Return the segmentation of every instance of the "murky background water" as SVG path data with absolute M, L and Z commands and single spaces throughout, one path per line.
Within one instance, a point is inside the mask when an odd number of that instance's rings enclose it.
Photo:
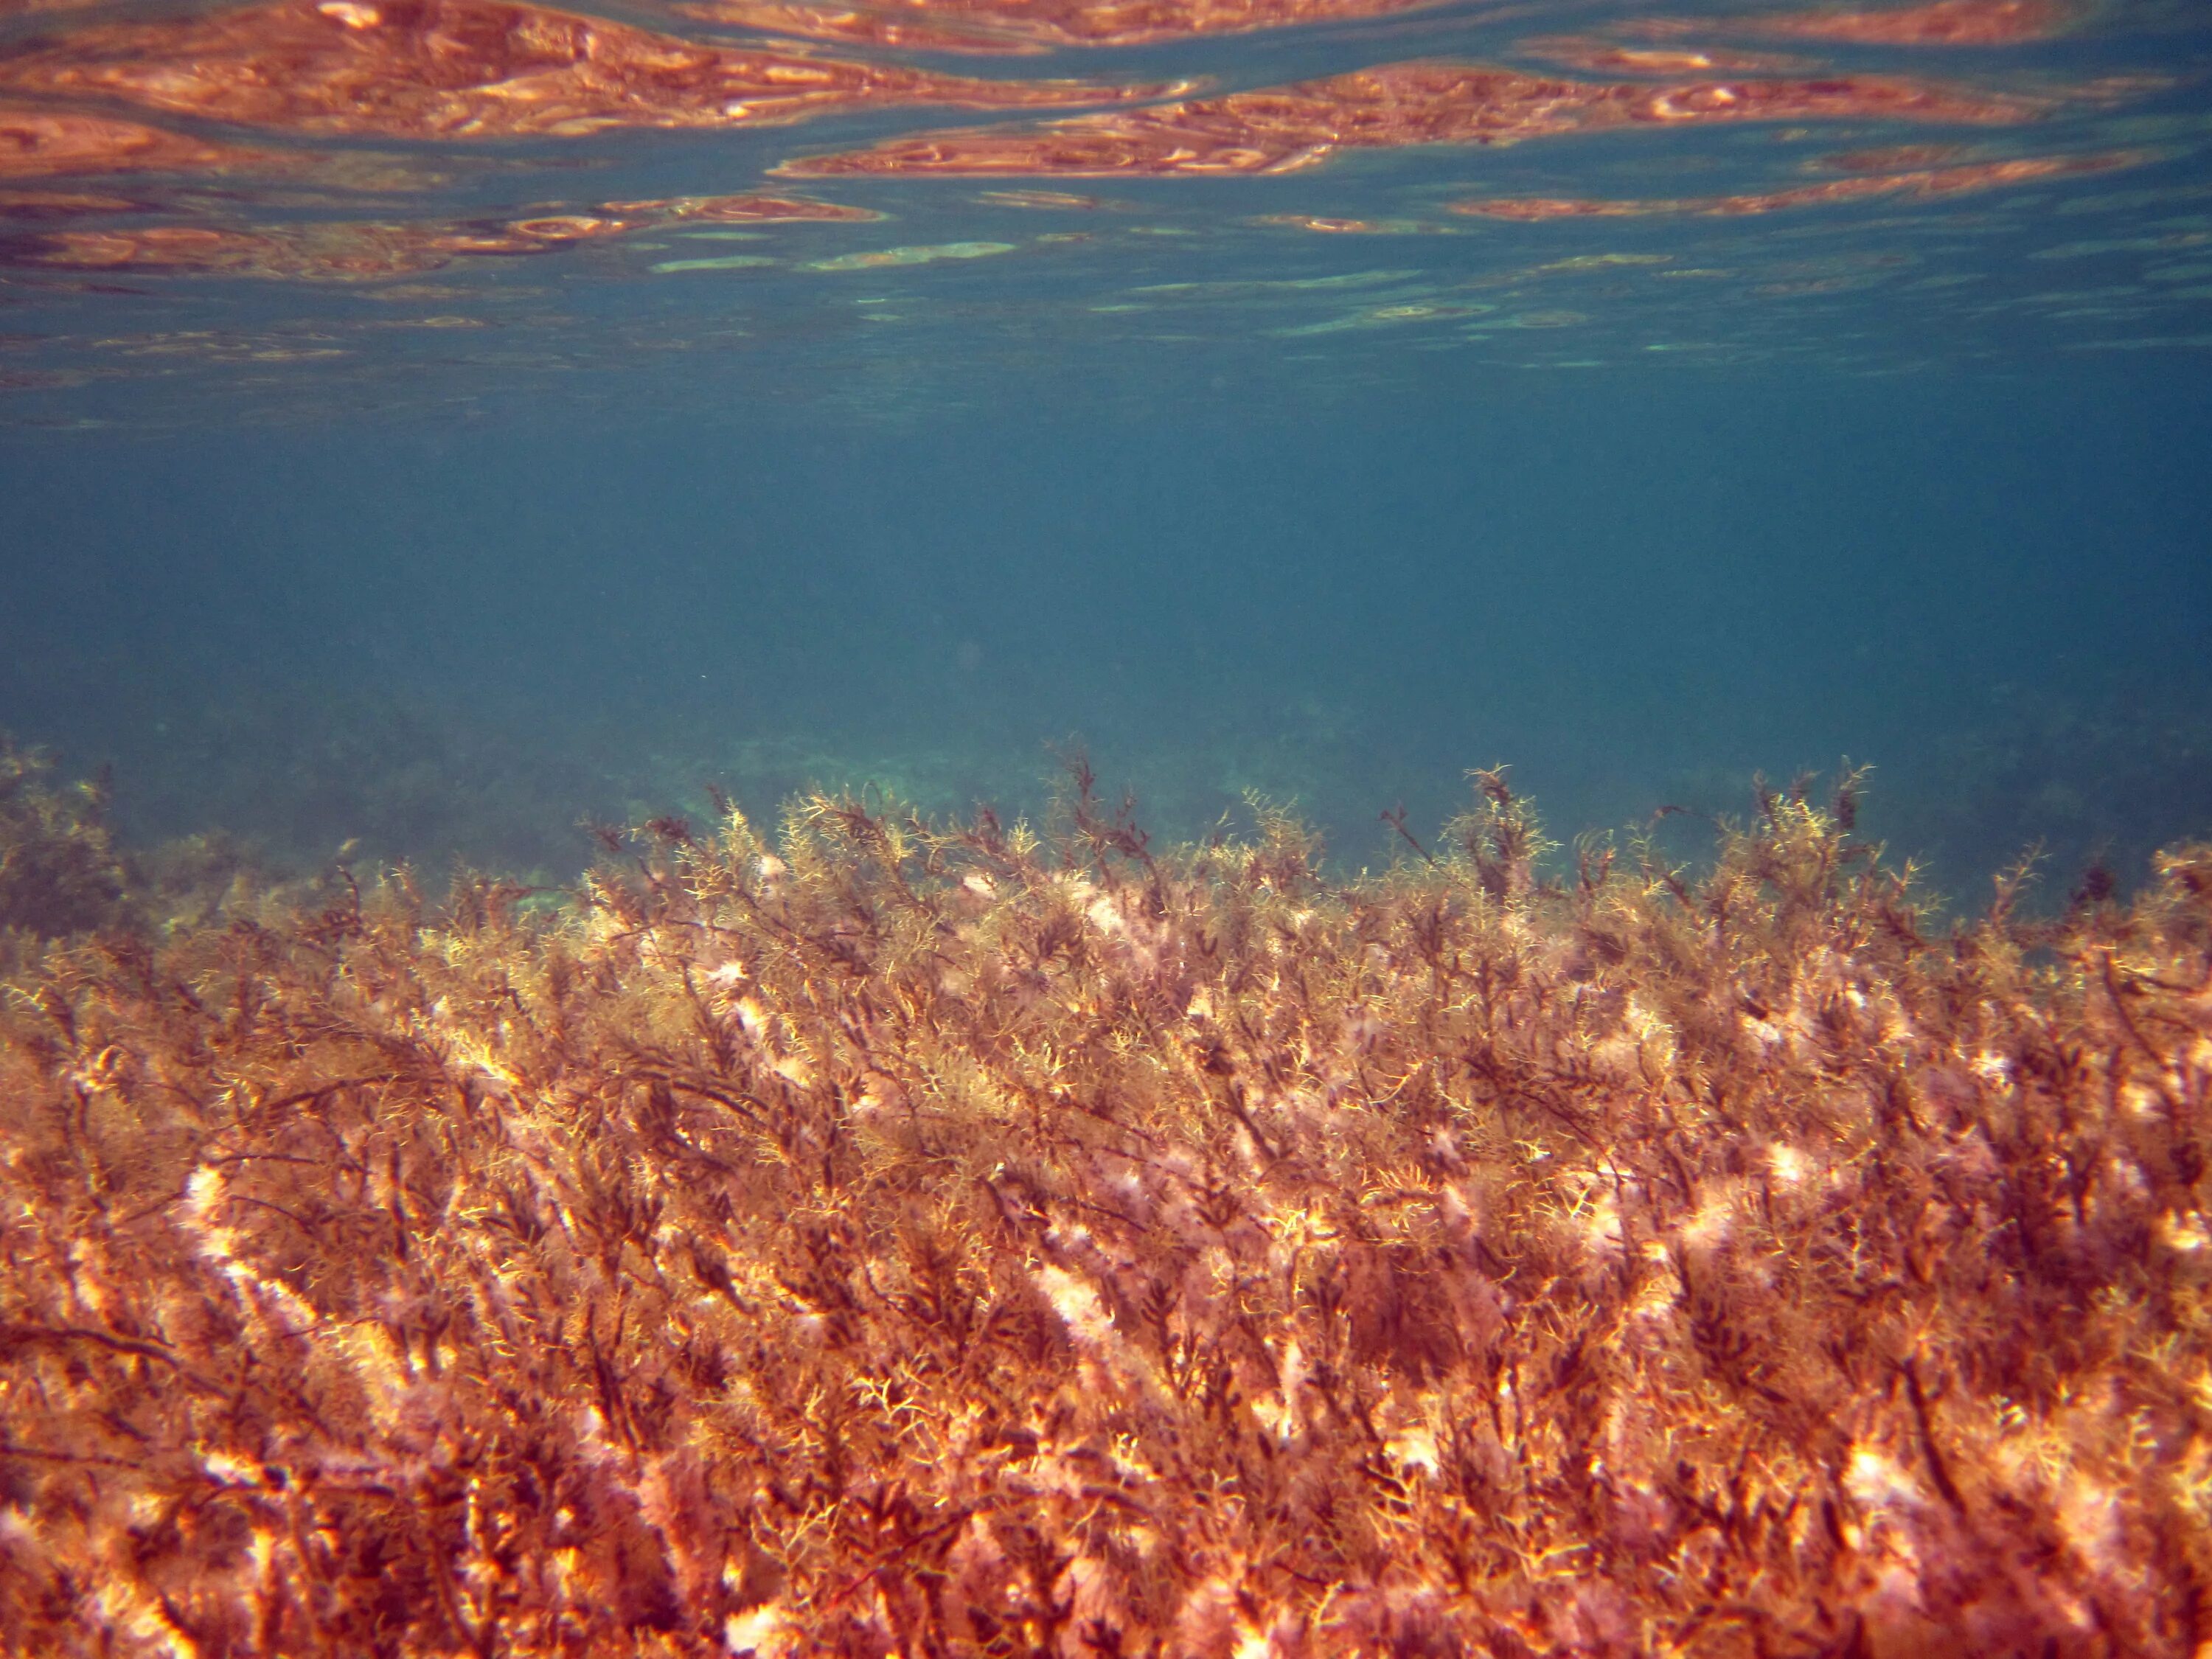
M 1299 801 L 1348 864 L 1389 857 L 1388 806 L 1430 828 L 1460 800 L 1465 768 L 1508 761 L 1559 833 L 1641 822 L 1662 805 L 1740 812 L 1753 775 L 1875 763 L 1868 827 L 1962 894 L 2037 840 L 2060 890 L 2098 858 L 2131 878 L 2156 843 L 2212 829 L 2211 29 L 2196 8 L 1963 0 L 1891 9 L 975 0 L 851 8 L 723 0 L 569 11 L 486 1 L 88 6 L 0 4 L 0 727 L 115 771 L 122 823 L 142 840 L 221 825 L 301 865 L 356 837 L 368 854 L 571 873 L 590 853 L 578 819 L 702 807 L 710 781 L 763 812 L 805 784 L 878 783 L 933 809 L 1036 805 L 1071 740 L 1166 834 L 1200 834 L 1250 790 Z

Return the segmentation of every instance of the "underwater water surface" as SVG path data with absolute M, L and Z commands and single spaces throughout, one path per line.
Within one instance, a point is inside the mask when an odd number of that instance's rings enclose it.
M 806 784 L 873 784 L 934 810 L 1033 809 L 1073 745 L 1178 838 L 1263 798 L 1296 803 L 1349 866 L 1404 851 L 1382 812 L 1432 827 L 1464 799 L 1467 768 L 1506 763 L 1561 832 L 1746 809 L 1754 778 L 1872 763 L 1869 828 L 1964 895 L 2035 844 L 2059 888 L 2098 863 L 2132 883 L 2154 847 L 2212 823 L 2211 27 L 2191 6 L 1985 0 L 1882 7 L 1054 0 L 836 5 L 657 0 L 574 10 L 501 0 L 151 4 L 11 3 L 0 34 L 0 728 L 113 774 L 118 823 L 140 840 L 222 828 L 304 867 L 350 842 L 374 855 L 572 874 L 591 851 L 577 822 L 703 807 L 711 784 L 762 811 Z

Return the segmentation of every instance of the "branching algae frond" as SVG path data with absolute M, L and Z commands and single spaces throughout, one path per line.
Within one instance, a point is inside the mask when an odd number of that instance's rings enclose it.
M 2212 1066 L 2212 849 L 2176 850 L 2132 906 L 2084 899 L 2060 921 L 1942 925 L 1850 829 L 1850 798 L 1771 792 L 1697 878 L 1642 845 L 1583 844 L 1565 881 L 1542 879 L 1540 830 L 1500 773 L 1486 773 L 1468 816 L 1396 871 L 1338 885 L 1297 824 L 1263 803 L 1258 838 L 1165 851 L 1081 787 L 1042 832 L 992 818 L 946 828 L 848 798 L 799 801 L 772 842 L 732 811 L 708 834 L 665 818 L 626 837 L 563 911 L 474 879 L 435 906 L 402 876 L 142 939 L 121 931 L 51 945 L 9 986 L 0 1055 L 0 1644 L 19 1655 L 2191 1655 L 2212 1634 L 2212 1237 L 2205 1216 Z
M 47 781 L 53 759 L 39 750 L 24 750 L 0 733 L 0 933 L 15 929 L 42 939 L 87 929 L 119 919 L 126 875 L 103 822 L 107 792 L 104 782 L 83 783 L 67 792 L 54 790 Z

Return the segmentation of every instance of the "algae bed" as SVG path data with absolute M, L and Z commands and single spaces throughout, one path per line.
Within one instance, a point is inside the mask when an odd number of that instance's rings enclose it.
M 0 797 L 12 885 L 0 1029 L 0 1650 L 24 1654 L 370 1655 L 2190 1655 L 2212 1633 L 2211 849 L 2176 847 L 2131 902 L 2096 880 L 2039 919 L 2008 879 L 1984 915 L 1946 922 L 1855 829 L 1857 778 L 1765 789 L 1693 873 L 1632 836 L 1554 848 L 1504 773 L 1474 773 L 1465 811 L 1383 873 L 1334 878 L 1296 820 L 1258 800 L 1239 830 L 1169 850 L 1100 798 L 1085 764 L 1037 823 L 925 819 L 857 798 L 799 798 L 771 836 L 738 812 L 604 832 L 600 862 L 573 891 L 341 867 L 308 883 L 258 883 L 195 847 L 134 864 L 32 756 L 13 752 Z

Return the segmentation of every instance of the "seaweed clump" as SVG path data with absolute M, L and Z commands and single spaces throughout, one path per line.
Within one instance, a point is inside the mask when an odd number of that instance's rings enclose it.
M 403 873 L 140 939 L 115 933 L 51 948 L 8 988 L 0 1068 L 0 1649 L 46 1655 L 1501 1655 L 2191 1654 L 2212 1636 L 2211 848 L 2169 852 L 2142 896 L 2026 921 L 2008 884 L 1985 918 L 1949 927 L 1807 790 L 1770 794 L 1694 878 L 1641 844 L 1582 843 L 1567 880 L 1543 879 L 1534 817 L 1495 772 L 1433 855 L 1340 885 L 1297 823 L 1261 803 L 1254 836 L 1164 852 L 1081 785 L 1050 827 L 930 823 L 851 798 L 799 801 L 772 842 L 732 810 L 708 835 L 669 818 L 624 836 L 565 909 L 473 877 L 434 904 Z
M 48 781 L 54 760 L 43 751 L 21 748 L 0 733 L 0 933 L 17 929 L 38 938 L 52 938 L 112 924 L 123 919 L 126 872 L 105 824 L 107 790 L 104 781 L 82 781 L 66 790 L 56 790 Z

